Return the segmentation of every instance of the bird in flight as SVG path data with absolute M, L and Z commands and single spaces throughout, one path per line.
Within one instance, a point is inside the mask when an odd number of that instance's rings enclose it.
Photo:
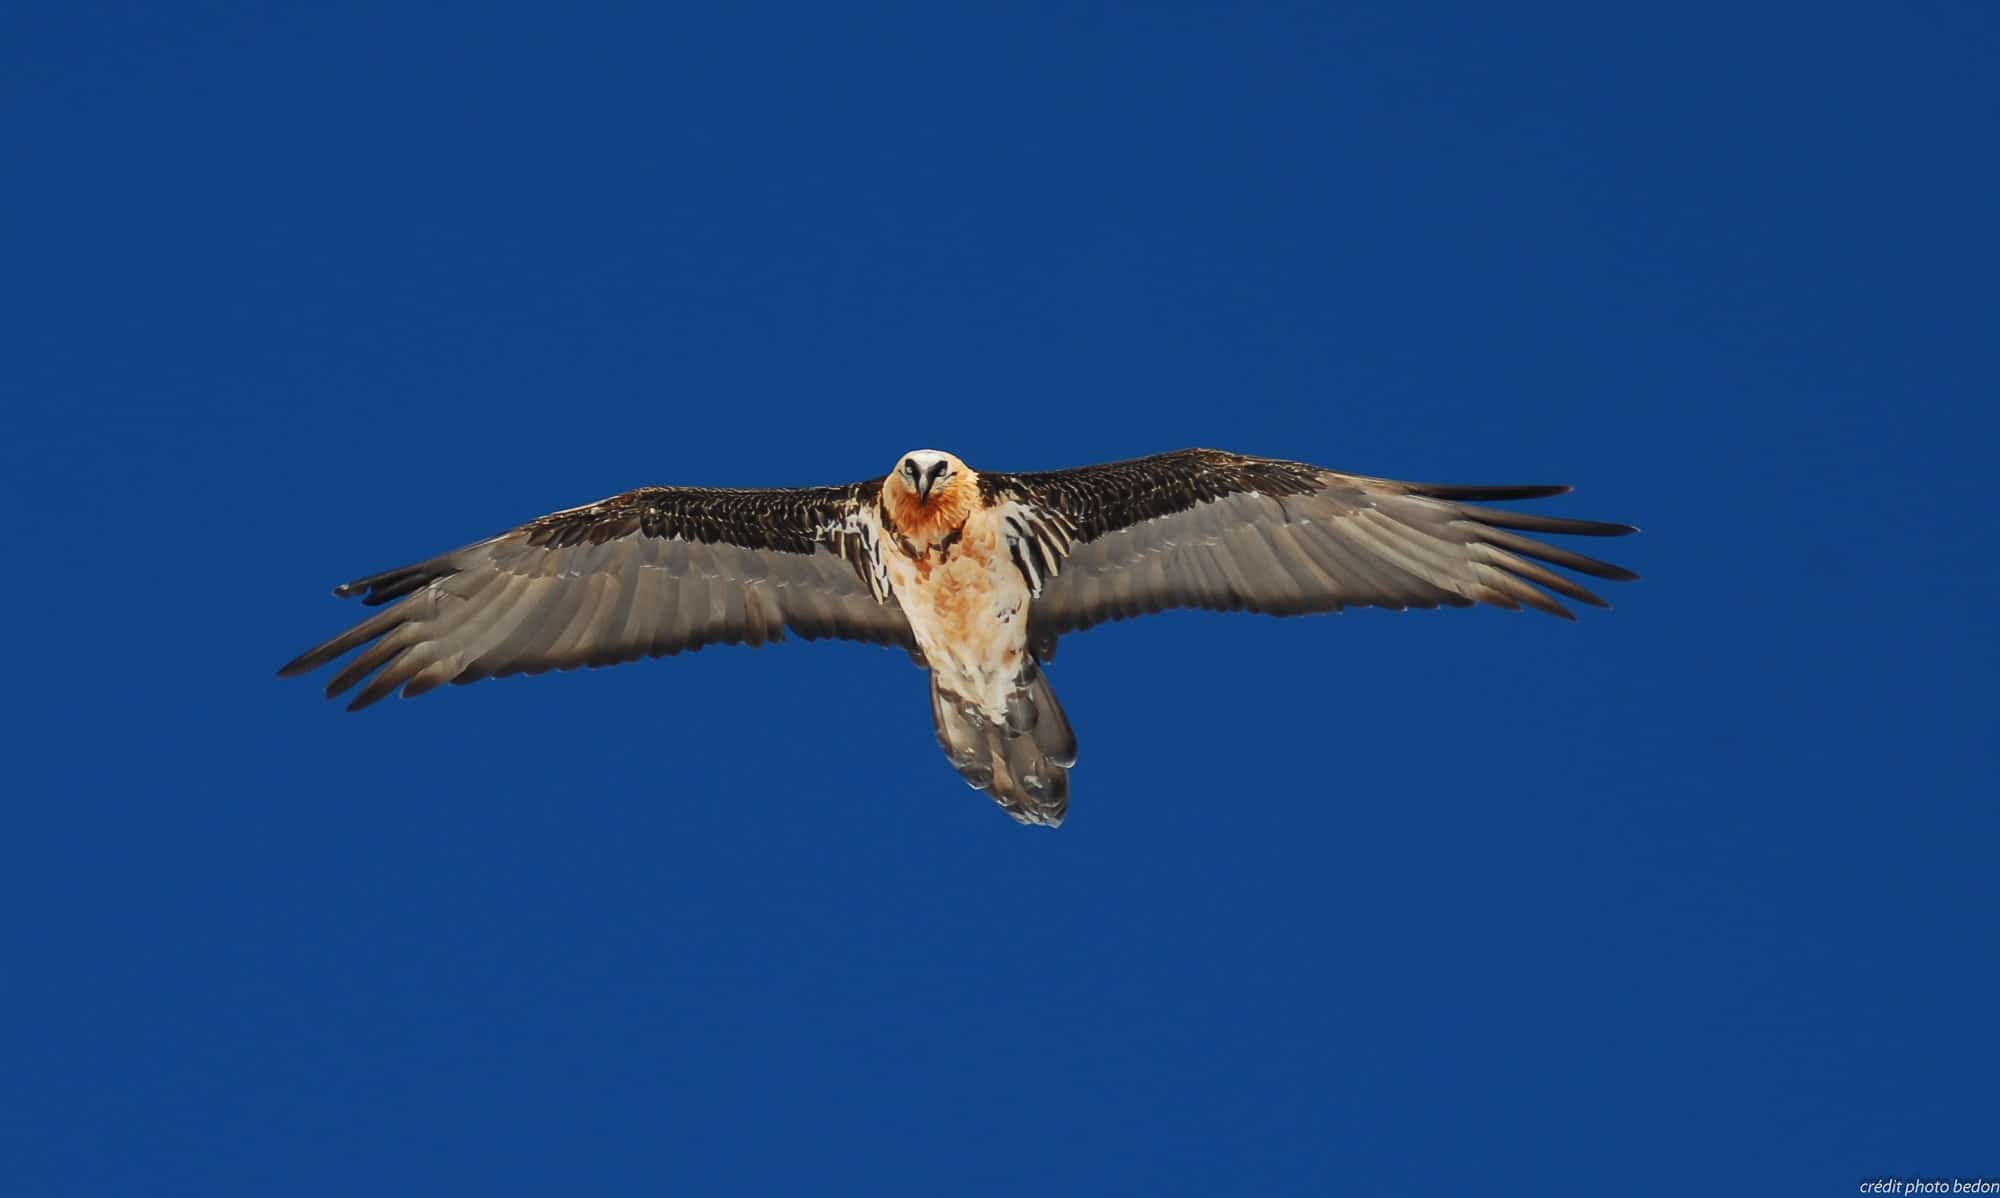
M 1065 815 L 1077 741 L 1044 671 L 1063 633 L 1174 607 L 1290 615 L 1362 606 L 1398 609 L 1485 604 L 1575 618 L 1554 596 L 1603 607 L 1601 598 L 1550 565 L 1604 580 L 1634 580 L 1636 574 L 1523 534 L 1622 536 L 1634 528 L 1475 505 L 1561 495 L 1567 486 L 1450 486 L 1388 480 L 1209 449 L 1190 449 L 1119 462 L 1042 473 L 977 473 L 952 454 L 924 449 L 903 456 L 886 478 L 838 486 L 784 489 L 645 487 L 549 515 L 454 551 L 338 586 L 335 595 L 389 607 L 282 666 L 280 676 L 303 674 L 360 650 L 326 685 L 329 698 L 361 685 L 348 709 L 488 677 L 618 663 L 722 643 L 762 645 L 791 633 L 902 646 L 928 671 L 936 737 L 959 775 L 1024 824 L 1057 826 Z

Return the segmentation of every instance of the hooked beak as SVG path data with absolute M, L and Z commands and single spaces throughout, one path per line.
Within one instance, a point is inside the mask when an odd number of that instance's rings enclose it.
M 917 485 L 917 491 L 920 503 L 927 503 L 929 494 L 940 476 L 937 472 L 920 474 Z

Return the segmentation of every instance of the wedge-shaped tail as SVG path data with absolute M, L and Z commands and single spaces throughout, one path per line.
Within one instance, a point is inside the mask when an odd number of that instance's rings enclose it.
M 940 686 L 935 672 L 931 676 L 931 698 L 937 740 L 951 762 L 969 786 L 986 792 L 1020 823 L 1053 827 L 1061 824 L 1068 803 L 1068 768 L 1075 762 L 1076 742 L 1068 720 L 1039 667 L 1031 660 L 1016 679 L 1003 720 L 994 721 L 976 705 Z

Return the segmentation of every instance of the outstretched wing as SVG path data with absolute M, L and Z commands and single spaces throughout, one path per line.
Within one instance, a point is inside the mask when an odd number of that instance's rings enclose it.
M 1631 572 L 1520 534 L 1524 532 L 1594 536 L 1625 535 L 1630 526 L 1558 518 L 1473 506 L 1472 502 L 1542 498 L 1567 492 L 1566 486 L 1441 486 L 1344 474 L 1301 463 L 1192 448 L 1129 461 L 1060 471 L 980 477 L 990 503 L 1017 505 L 1017 560 L 1040 590 L 1030 607 L 1030 634 L 1044 650 L 1063 632 L 1173 607 L 1255 611 L 1283 615 L 1365 606 L 1399 609 L 1486 604 L 1574 618 L 1550 593 L 1601 607 L 1604 600 L 1542 562 L 1605 580 L 1633 580 Z
M 282 666 L 281 677 L 308 671 L 363 648 L 327 685 L 331 698 L 378 671 L 349 704 L 352 711 L 397 691 L 412 697 L 446 682 L 465 683 L 492 676 L 609 664 L 723 643 L 761 644 L 781 639 L 786 628 L 805 638 L 836 637 L 914 648 L 908 622 L 875 568 L 862 522 L 875 505 L 879 483 L 783 490 L 643 488 L 549 516 L 441 556 L 345 584 L 335 594 L 393 606 Z

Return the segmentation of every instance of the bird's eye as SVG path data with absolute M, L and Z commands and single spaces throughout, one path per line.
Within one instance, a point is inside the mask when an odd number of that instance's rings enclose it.
M 905 462 L 903 466 L 903 473 L 908 476 L 914 478 L 918 476 L 918 468 L 916 463 L 912 460 Z

